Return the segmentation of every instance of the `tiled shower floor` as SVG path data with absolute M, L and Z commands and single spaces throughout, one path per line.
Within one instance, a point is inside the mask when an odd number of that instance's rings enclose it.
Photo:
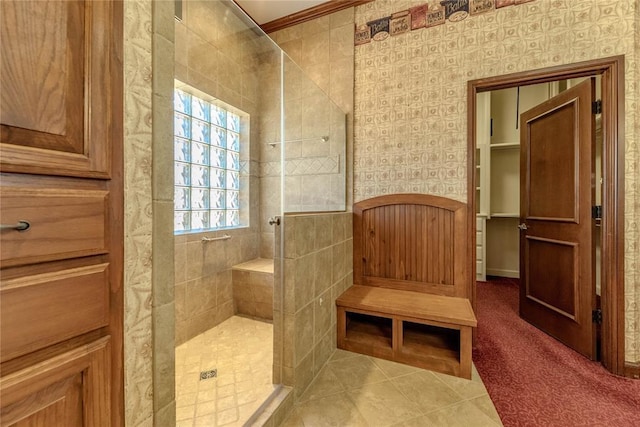
M 210 426 L 241 426 L 275 389 L 272 383 L 273 339 L 273 325 L 269 323 L 238 316 L 234 316 L 212 329 L 195 337 L 176 348 L 176 427 Z M 200 372 L 217 369 L 217 377 L 200 380 Z

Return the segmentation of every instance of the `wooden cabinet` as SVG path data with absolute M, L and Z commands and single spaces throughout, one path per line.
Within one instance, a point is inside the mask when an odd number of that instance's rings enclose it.
M 123 426 L 122 313 L 123 215 L 122 148 L 122 3 L 115 1 L 83 1 L 5 0 L 0 3 L 0 107 L 2 113 L 0 127 L 0 219 L 4 227 L 0 232 L 0 411 L 3 425 L 34 426 Z M 29 223 L 26 230 L 11 229 L 18 223 Z
M 118 41 L 110 36 L 114 33 L 114 3 L 110 1 L 68 1 L 9 0 L 1 2 L 1 63 L 2 86 L 0 106 L 2 113 L 0 150 L 0 164 L 4 172 L 22 172 L 55 175 L 108 178 L 111 172 L 111 155 L 110 146 L 118 128 L 114 125 L 121 118 L 114 116 L 108 101 L 117 89 L 110 74 L 110 67 Z
M 93 426 L 98 427 L 110 425 L 112 420 L 109 400 L 111 383 L 110 378 L 110 337 L 107 336 L 52 357 L 2 377 L 2 384 L 0 417 L 4 426 L 40 426 L 57 427 Z

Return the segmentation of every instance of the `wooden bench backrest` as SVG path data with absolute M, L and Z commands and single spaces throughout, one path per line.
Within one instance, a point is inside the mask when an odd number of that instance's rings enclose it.
M 466 298 L 471 298 L 469 277 L 470 269 L 466 262 L 466 251 L 470 241 L 467 235 L 467 204 L 441 197 L 421 194 L 393 194 L 368 199 L 354 204 L 353 221 L 354 243 L 354 284 L 384 287 Z

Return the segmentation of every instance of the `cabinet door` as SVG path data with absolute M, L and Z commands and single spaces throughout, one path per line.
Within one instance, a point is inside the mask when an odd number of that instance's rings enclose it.
M 2 0 L 0 4 L 0 108 L 1 112 L 0 167 L 5 172 L 20 172 L 40 174 L 108 178 L 110 174 L 110 144 L 113 130 L 111 113 L 112 89 L 109 73 L 112 49 L 113 1 L 74 1 Z
M 0 0 L 0 216 L 5 227 L 0 231 L 0 361 L 1 425 L 32 426 L 123 426 L 123 370 L 122 366 L 123 282 L 122 79 L 123 3 L 117 0 Z
M 0 382 L 0 399 L 1 403 L 0 416 L 3 426 L 40 426 L 55 427 L 94 426 L 98 427 L 110 425 L 110 414 L 109 337 L 105 337 L 92 343 L 75 349 L 6 376 Z

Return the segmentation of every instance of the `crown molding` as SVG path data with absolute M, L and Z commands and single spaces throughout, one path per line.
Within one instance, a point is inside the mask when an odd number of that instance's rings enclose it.
M 301 11 L 260 25 L 261 29 L 266 33 L 271 33 L 292 26 L 296 25 L 331 14 L 347 8 L 353 7 L 368 3 L 374 0 L 332 0 Z

